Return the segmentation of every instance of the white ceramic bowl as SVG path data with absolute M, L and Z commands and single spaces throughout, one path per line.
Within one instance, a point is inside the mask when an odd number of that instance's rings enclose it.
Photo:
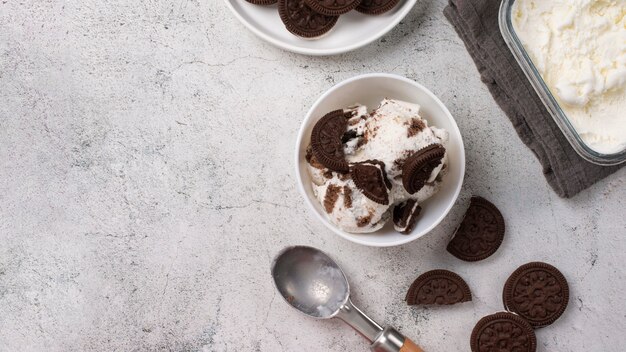
M 374 73 L 358 76 L 339 83 L 322 95 L 312 106 L 305 118 L 298 135 L 295 157 L 296 173 L 300 190 L 309 205 L 320 220 L 338 235 L 353 242 L 369 246 L 385 247 L 405 244 L 427 234 L 443 220 L 454 204 L 459 194 L 463 181 L 465 169 L 465 153 L 462 138 L 456 122 L 444 104 L 430 91 L 416 82 L 400 76 L 389 74 Z M 428 121 L 430 126 L 436 126 L 448 130 L 450 139 L 447 150 L 449 157 L 449 171 L 444 177 L 441 190 L 422 205 L 422 212 L 415 228 L 410 234 L 404 235 L 395 231 L 391 221 L 382 229 L 370 234 L 353 234 L 341 230 L 329 220 L 323 208 L 314 195 L 305 157 L 306 148 L 310 142 L 311 131 L 318 119 L 328 112 L 358 103 L 367 105 L 369 109 L 374 109 L 383 98 L 397 99 L 421 105 L 420 115 Z
M 250 30 L 259 37 L 276 46 L 289 51 L 309 55 L 333 55 L 354 50 L 370 43 L 381 37 L 397 25 L 408 13 L 418 0 L 403 0 L 389 12 L 376 16 L 365 15 L 355 11 L 342 15 L 332 30 L 320 39 L 309 40 L 298 37 L 287 31 L 280 19 L 278 12 L 277 5 L 264 6 L 254 5 L 242 0 L 224 0 L 236 17 Z

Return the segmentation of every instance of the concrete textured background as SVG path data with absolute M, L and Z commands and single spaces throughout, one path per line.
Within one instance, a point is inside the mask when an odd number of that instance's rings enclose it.
M 468 351 L 470 330 L 480 317 L 502 309 L 500 289 L 515 267 L 532 260 L 544 260 L 559 266 L 571 284 L 571 302 L 564 316 L 552 326 L 537 331 L 540 351 L 623 351 L 626 344 L 625 204 L 626 193 L 624 169 L 571 200 L 560 199 L 550 190 L 531 151 L 524 146 L 483 85 L 462 44 L 441 13 L 446 0 L 421 1 L 394 31 L 370 46 L 349 54 L 324 59 L 287 53 L 262 42 L 237 22 L 221 1 L 2 0 L 0 6 L 0 351 L 142 351 L 146 350 L 209 351 L 366 351 L 363 339 L 339 321 L 313 321 L 300 316 L 277 297 L 268 274 L 271 257 L 285 245 L 306 244 L 326 250 L 344 267 L 353 287 L 355 303 L 379 321 L 393 325 L 422 344 L 427 351 Z M 375 249 L 352 244 L 335 236 L 313 217 L 296 189 L 292 157 L 296 133 L 308 107 L 322 92 L 343 79 L 372 71 L 399 73 L 423 83 L 443 100 L 457 120 L 467 147 L 467 175 L 462 194 L 448 218 L 427 237 L 399 248 Z M 473 194 L 485 196 L 501 208 L 508 225 L 506 240 L 493 258 L 466 265 L 445 252 L 445 244 Z M 409 284 L 421 273 L 432 268 L 452 269 L 467 280 L 475 296 L 473 303 L 443 308 L 408 308 L 402 301 Z

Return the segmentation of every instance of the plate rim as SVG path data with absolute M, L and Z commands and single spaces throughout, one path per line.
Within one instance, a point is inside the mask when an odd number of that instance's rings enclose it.
M 284 50 L 300 54 L 314 56 L 331 56 L 345 53 L 356 50 L 372 43 L 386 34 L 396 27 L 398 23 L 402 21 L 411 10 L 417 2 L 417 0 L 404 0 L 406 1 L 399 10 L 398 14 L 391 20 L 389 24 L 376 34 L 363 40 L 350 45 L 332 49 L 315 49 L 305 48 L 290 44 L 274 38 L 261 31 L 249 22 L 236 10 L 232 4 L 233 1 L 245 1 L 243 0 L 224 0 L 227 6 L 233 14 L 244 26 L 258 37 L 275 46 Z

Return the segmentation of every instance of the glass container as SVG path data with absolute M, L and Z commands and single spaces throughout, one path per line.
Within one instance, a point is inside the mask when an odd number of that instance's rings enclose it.
M 590 148 L 581 137 L 547 85 L 533 62 L 524 47 L 516 33 L 512 21 L 512 10 L 515 0 L 503 0 L 501 4 L 499 15 L 499 25 L 503 38 L 528 79 L 556 123 L 576 152 L 585 159 L 595 164 L 608 166 L 622 163 L 626 161 L 626 148 L 614 154 L 602 154 Z

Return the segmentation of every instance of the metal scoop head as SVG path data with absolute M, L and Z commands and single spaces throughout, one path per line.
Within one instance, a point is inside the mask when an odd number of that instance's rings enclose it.
M 285 248 L 277 255 L 272 264 L 271 270 L 276 288 L 288 304 L 305 314 L 311 317 L 319 319 L 328 319 L 336 316 L 340 310 L 349 300 L 350 290 L 346 276 L 336 263 L 324 253 L 312 247 L 298 246 Z
M 350 289 L 346 276 L 340 268 L 331 258 L 321 251 L 312 247 L 300 246 L 286 247 L 277 255 L 272 263 L 271 270 L 276 288 L 287 303 L 308 316 L 319 319 L 326 319 L 336 317 L 342 320 L 351 326 L 370 342 L 370 350 L 374 352 L 423 352 L 418 346 L 391 327 L 383 328 L 357 308 L 350 300 Z

